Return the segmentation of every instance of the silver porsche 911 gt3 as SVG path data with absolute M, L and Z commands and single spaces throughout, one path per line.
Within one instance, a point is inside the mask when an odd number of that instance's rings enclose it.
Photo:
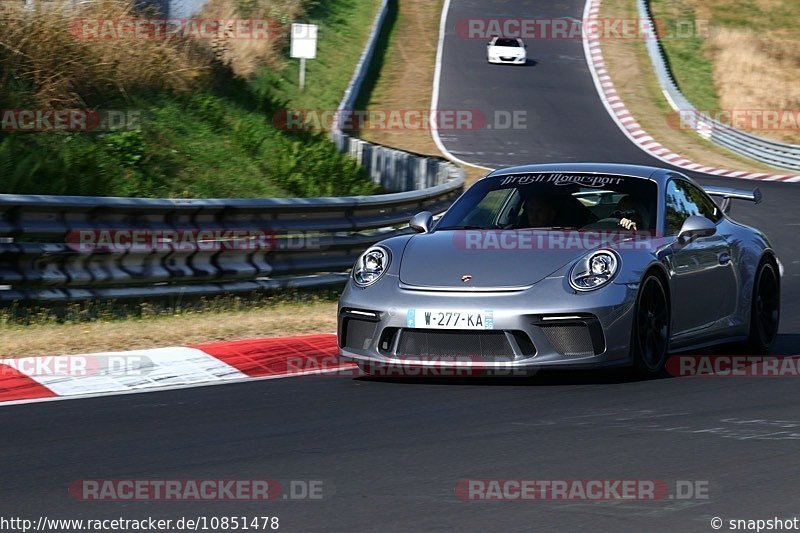
M 366 250 L 357 261 L 339 303 L 338 320 L 340 358 L 357 363 L 368 372 L 382 366 L 437 368 L 474 368 L 492 371 L 631 365 L 644 376 L 661 373 L 669 353 L 730 341 L 745 341 L 754 352 L 768 351 L 777 336 L 780 305 L 780 266 L 766 235 L 728 217 L 732 198 L 760 202 L 760 192 L 700 186 L 686 176 L 667 169 L 627 165 L 589 164 L 517 166 L 496 171 L 472 185 L 436 223 L 428 212 L 418 213 L 409 224 L 418 233 L 389 238 Z

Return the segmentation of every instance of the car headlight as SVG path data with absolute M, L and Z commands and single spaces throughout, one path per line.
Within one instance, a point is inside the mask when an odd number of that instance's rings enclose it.
M 596 289 L 601 287 L 608 283 L 614 277 L 618 270 L 620 262 L 619 258 L 614 252 L 607 250 L 601 250 L 593 253 L 583 258 L 574 265 L 570 272 L 569 279 L 570 284 L 575 290 L 582 291 L 587 291 Z
M 354 281 L 358 286 L 365 287 L 371 285 L 381 278 L 388 268 L 390 260 L 390 255 L 388 250 L 379 246 L 374 246 L 365 251 L 357 260 L 352 271 Z

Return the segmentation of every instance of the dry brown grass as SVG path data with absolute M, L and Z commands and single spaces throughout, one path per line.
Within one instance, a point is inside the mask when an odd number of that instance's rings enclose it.
M 709 33 L 702 44 L 702 54 L 711 66 L 711 76 L 717 107 L 722 110 L 765 111 L 792 111 L 796 114 L 800 106 L 800 28 L 796 23 L 797 0 L 660 0 L 657 4 L 657 16 L 679 19 L 691 16 L 708 23 Z M 763 136 L 796 143 L 800 142 L 800 128 L 791 126 L 787 128 L 762 127 L 757 121 L 753 124 L 742 123 L 737 126 Z M 695 100 L 703 96 L 694 94 Z
M 721 28 L 712 33 L 709 43 L 714 67 L 713 74 L 721 109 L 766 110 L 800 110 L 800 40 L 778 38 L 768 35 L 760 35 L 749 29 Z M 800 130 L 796 128 L 754 131 L 754 133 L 794 143 L 800 143 Z
M 171 90 L 186 90 L 207 65 L 185 42 L 174 39 L 155 39 L 121 42 L 116 39 L 87 39 L 81 37 L 80 19 L 129 19 L 137 16 L 130 2 L 119 0 L 96 0 L 82 5 L 79 11 L 68 9 L 68 0 L 59 0 L 55 2 L 36 2 L 34 11 L 26 11 L 21 4 L 4 2 L 0 7 L 0 79 L 5 83 L 22 82 L 28 85 L 37 104 L 48 106 L 65 105 L 84 105 L 96 95 L 110 93 L 125 95 L 137 89 L 165 88 Z
M 604 39 L 602 43 L 603 54 L 611 77 L 623 102 L 644 129 L 659 142 L 673 151 L 700 164 L 741 171 L 785 173 L 785 170 L 777 169 L 734 154 L 703 139 L 693 132 L 676 127 L 677 121 L 661 91 L 643 42 L 630 39 Z M 603 0 L 600 17 L 633 19 L 637 16 L 634 0 Z
M 186 312 L 176 315 L 118 321 L 107 321 L 101 320 L 83 323 L 64 324 L 46 323 L 18 326 L 8 324 L 0 326 L 0 357 L 14 357 L 61 354 L 72 354 L 140 349 L 252 338 L 317 333 L 331 333 L 336 331 L 336 301 L 317 301 L 308 303 L 281 303 L 267 307 L 237 311 L 227 311 L 196 313 Z
M 242 19 L 270 20 L 267 38 L 247 38 L 231 33 L 231 24 L 224 25 L 215 39 L 195 38 L 175 35 L 158 38 L 114 38 L 119 25 L 99 26 L 102 38 L 98 38 L 98 22 L 158 18 L 158 14 L 136 11 L 131 0 L 92 0 L 75 7 L 72 0 L 35 2 L 33 11 L 26 10 L 22 2 L 0 2 L 0 80 L 7 84 L 21 82 L 31 90 L 35 103 L 43 106 L 92 105 L 99 96 L 126 96 L 137 90 L 159 90 L 184 91 L 191 88 L 198 77 L 208 70 L 214 57 L 229 66 L 235 74 L 246 77 L 263 65 L 279 66 L 281 47 L 285 45 L 290 21 L 302 14 L 305 0 L 253 0 L 249 2 L 233 0 L 210 0 L 196 19 L 228 21 Z
M 237 75 L 246 77 L 256 72 L 259 67 L 265 65 L 276 67 L 282 66 L 283 60 L 280 53 L 289 38 L 290 22 L 298 19 L 304 10 L 304 0 L 255 0 L 248 3 L 231 0 L 209 0 L 203 8 L 198 18 L 217 20 L 252 19 L 257 20 L 268 20 L 269 34 L 267 39 L 246 39 L 228 38 L 225 33 L 213 44 L 218 45 L 221 52 L 217 57 L 224 63 L 228 65 Z M 203 43 L 207 46 L 213 43 Z

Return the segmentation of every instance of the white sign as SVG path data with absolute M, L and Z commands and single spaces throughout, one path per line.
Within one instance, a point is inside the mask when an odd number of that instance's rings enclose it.
M 293 23 L 291 30 L 291 50 L 290 54 L 292 58 L 313 59 L 316 57 L 318 26 L 311 24 L 303 24 Z

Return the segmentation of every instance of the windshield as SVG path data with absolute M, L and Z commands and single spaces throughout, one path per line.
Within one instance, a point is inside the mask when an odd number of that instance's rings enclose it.
M 520 47 L 520 46 L 519 42 L 515 39 L 504 39 L 500 38 L 502 39 L 497 39 L 496 43 L 495 41 L 495 46 L 502 47 Z
M 623 228 L 651 232 L 655 227 L 657 185 L 650 180 L 635 177 L 573 173 L 536 173 L 500 176 L 479 181 L 462 196 L 441 219 L 435 230 L 458 229 L 519 229 L 528 228 L 593 230 L 619 227 L 621 220 Z M 633 221 L 635 227 L 626 222 Z

